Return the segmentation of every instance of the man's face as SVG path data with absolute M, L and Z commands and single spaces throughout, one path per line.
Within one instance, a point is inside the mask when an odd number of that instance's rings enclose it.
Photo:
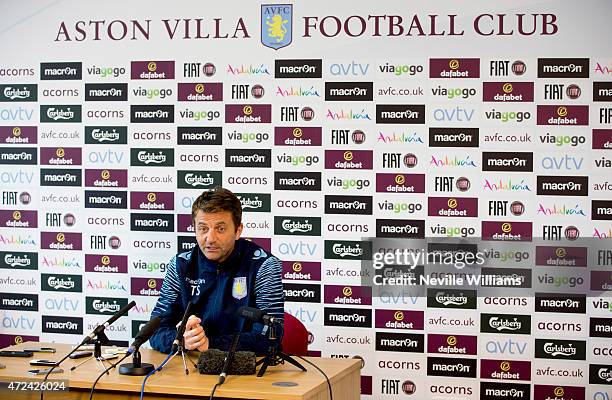
M 208 259 L 212 261 L 221 262 L 225 261 L 234 249 L 235 240 L 239 239 L 243 228 L 242 224 L 236 229 L 231 212 L 227 211 L 212 213 L 208 213 L 198 210 L 194 222 L 197 242 L 201 250 Z

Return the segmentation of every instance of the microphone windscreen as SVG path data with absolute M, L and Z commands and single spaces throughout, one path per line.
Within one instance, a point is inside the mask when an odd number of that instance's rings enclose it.
M 197 366 L 201 374 L 219 375 L 222 370 L 227 352 L 216 349 L 209 349 L 201 353 Z M 233 359 L 228 368 L 228 375 L 251 375 L 255 374 L 255 370 L 256 356 L 254 352 L 246 351 L 236 351 Z

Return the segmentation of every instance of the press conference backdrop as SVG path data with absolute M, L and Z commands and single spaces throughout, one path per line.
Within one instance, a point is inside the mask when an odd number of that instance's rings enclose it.
M 606 1 L 435 2 L 384 2 L 312 1 L 289 4 L 184 1 L 173 3 L 113 0 L 100 3 L 77 1 L 3 2 L 0 30 L 0 252 L 0 346 L 31 340 L 73 343 L 133 298 L 138 305 L 108 329 L 109 338 L 126 345 L 150 314 L 159 293 L 170 256 L 195 245 L 189 209 L 200 192 L 221 184 L 238 194 L 244 206 L 244 234 L 282 259 L 287 311 L 308 326 L 313 354 L 335 357 L 363 357 L 362 388 L 363 398 L 478 399 L 608 399 L 612 391 L 610 290 L 612 283 L 609 251 L 598 251 L 588 264 L 569 254 L 586 252 L 587 247 L 560 248 L 560 240 L 581 238 L 603 246 L 612 234 L 612 104 L 611 3 Z M 489 237 L 488 248 L 509 239 L 541 244 L 543 263 L 530 253 L 489 251 L 493 267 L 508 268 L 541 290 L 530 295 L 502 287 L 492 295 L 480 296 L 471 288 L 432 290 L 430 298 L 403 293 L 374 295 L 360 275 L 368 238 L 481 237 Z M 560 301 L 546 295 L 552 292 L 563 293 Z

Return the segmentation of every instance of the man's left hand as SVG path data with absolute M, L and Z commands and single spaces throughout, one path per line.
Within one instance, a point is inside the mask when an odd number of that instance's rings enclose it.
M 195 316 L 196 315 L 191 315 L 187 321 L 185 330 L 184 335 L 184 343 L 185 349 L 190 350 L 196 349 L 201 352 L 207 350 L 209 346 L 209 341 L 201 324 L 201 319 Z

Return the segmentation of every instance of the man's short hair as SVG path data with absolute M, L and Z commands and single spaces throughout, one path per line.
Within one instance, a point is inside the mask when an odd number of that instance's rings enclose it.
M 212 213 L 228 211 L 232 214 L 233 221 L 236 229 L 240 226 L 242 217 L 242 208 L 241 203 L 234 193 L 229 190 L 219 186 L 208 191 L 204 191 L 194 202 L 192 206 L 192 219 L 194 222 L 196 214 L 199 210 L 205 213 Z

